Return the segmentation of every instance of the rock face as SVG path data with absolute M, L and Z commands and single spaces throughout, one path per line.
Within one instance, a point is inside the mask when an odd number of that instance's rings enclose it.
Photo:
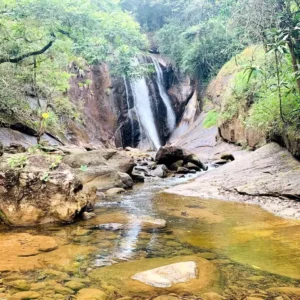
M 141 117 L 137 108 L 137 103 L 135 87 L 130 80 L 118 79 L 118 101 L 116 101 L 118 109 L 118 124 L 120 124 L 115 134 L 117 147 L 124 146 L 139 147 L 143 149 L 151 147 L 152 143 L 145 134 L 148 129 L 143 126 L 140 121 Z M 160 67 L 163 79 L 162 85 L 165 89 L 165 96 L 169 96 L 170 104 L 176 115 L 176 122 L 180 119 L 185 109 L 187 103 L 195 91 L 194 84 L 189 77 L 172 69 L 171 65 L 166 62 L 159 56 L 152 55 L 139 58 L 141 63 L 153 64 L 153 59 L 157 61 L 156 67 Z M 160 76 L 155 72 L 146 77 L 146 91 L 149 96 L 156 129 L 160 140 L 163 145 L 170 136 L 171 132 L 167 120 L 167 108 L 162 98 L 158 81 Z
M 136 274 L 131 278 L 139 281 L 151 286 L 158 287 L 162 288 L 169 287 L 177 283 L 182 283 L 190 281 L 191 279 L 195 279 L 197 275 L 197 264 L 194 261 L 188 262 L 177 263 L 161 267 L 147 271 Z
M 65 164 L 61 163 L 54 171 L 50 169 L 51 163 L 51 159 L 47 157 L 39 155 L 30 155 L 26 156 L 19 154 L 15 156 L 4 155 L 0 164 L 0 216 L 3 221 L 9 225 L 22 226 L 40 224 L 53 222 L 68 223 L 72 221 L 89 205 L 93 205 L 95 198 L 95 191 L 86 189 L 84 191 L 82 183 L 71 168 Z

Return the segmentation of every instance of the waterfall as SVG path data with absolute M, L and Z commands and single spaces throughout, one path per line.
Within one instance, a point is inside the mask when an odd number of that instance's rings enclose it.
M 153 144 L 156 149 L 160 148 L 161 144 L 154 117 L 151 105 L 148 86 L 147 86 L 145 77 L 140 78 L 132 80 L 130 82 L 133 95 L 138 118 L 148 138 Z
M 176 126 L 176 117 L 173 109 L 171 103 L 170 98 L 167 93 L 164 83 L 163 74 L 163 72 L 159 63 L 156 59 L 152 57 L 153 64 L 154 64 L 157 76 L 157 82 L 159 90 L 160 95 L 167 110 L 167 121 L 168 127 L 171 133 L 174 130 Z
M 134 144 L 134 122 L 132 114 L 132 109 L 130 107 L 129 96 L 129 92 L 127 82 L 125 76 L 124 78 L 124 82 L 126 94 L 126 98 L 128 111 L 128 116 L 130 121 L 131 129 L 131 145 L 129 146 L 133 146 Z

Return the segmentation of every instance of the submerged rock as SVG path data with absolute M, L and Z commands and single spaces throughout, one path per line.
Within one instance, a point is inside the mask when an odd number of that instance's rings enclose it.
M 172 274 L 167 273 L 167 278 L 169 287 L 164 287 L 163 293 L 167 294 L 174 293 L 178 294 L 178 292 L 182 293 L 183 289 L 189 293 L 198 296 L 209 289 L 211 287 L 219 280 L 219 274 L 215 266 L 207 260 L 200 258 L 196 255 L 189 256 L 185 256 L 168 258 L 151 258 L 115 264 L 107 268 L 94 269 L 89 275 L 92 280 L 101 281 L 101 284 L 110 286 L 111 290 L 121 295 L 131 295 L 133 299 L 148 299 L 150 295 L 158 295 L 158 291 L 162 293 L 162 289 L 131 278 L 136 275 L 143 272 L 179 263 L 185 265 L 186 262 L 191 263 L 190 268 L 186 269 L 191 271 L 187 273 L 186 278 L 189 281 L 182 283 L 172 284 L 170 278 L 175 281 L 182 279 L 181 272 L 177 273 L 181 276 L 176 277 L 174 273 L 168 269 Z M 193 269 L 197 269 L 197 273 L 193 273 Z M 167 284 L 165 280 L 163 284 Z
M 27 257 L 29 266 L 34 265 L 31 261 L 33 257 L 37 256 L 42 253 L 46 252 L 50 252 L 57 249 L 58 245 L 54 238 L 45 236 L 32 235 L 25 233 L 20 233 L 16 234 L 10 235 L 5 235 L 1 237 L 0 242 L 0 272 L 8 271 L 12 271 L 16 269 L 22 268 L 27 269 L 27 266 L 24 262 Z M 12 281 L 8 282 L 8 279 L 4 279 L 7 284 L 13 284 L 21 289 L 26 290 L 27 288 L 20 288 L 27 286 L 22 284 L 25 282 L 17 280 L 13 282 Z
M 136 274 L 130 278 L 137 280 L 151 286 L 156 287 L 164 288 L 166 287 L 170 287 L 175 284 L 180 283 L 184 283 L 196 278 L 197 274 L 197 264 L 192 261 L 186 262 L 177 263 L 161 267 L 147 271 Z
M 150 231 L 153 230 L 164 229 L 166 226 L 166 220 L 162 219 L 156 219 L 149 216 L 142 216 L 137 220 L 139 221 L 142 228 L 142 230 L 148 231 L 149 229 Z
M 113 189 L 108 189 L 110 190 L 106 191 L 106 195 L 109 196 L 114 196 L 127 192 L 122 188 L 111 188 Z
M 79 300 L 106 300 L 107 298 L 106 294 L 102 291 L 98 289 L 86 288 L 85 289 L 81 289 L 78 293 L 76 299 Z
M 175 296 L 165 295 L 164 296 L 160 296 L 155 298 L 154 300 L 178 300 L 179 298 Z
M 226 299 L 219 294 L 214 292 L 207 292 L 209 293 L 205 293 L 201 295 L 202 300 L 221 300 Z
M 283 294 L 291 296 L 300 296 L 300 288 L 294 287 L 272 287 L 274 288 L 269 288 L 267 291 L 269 292 Z
M 77 291 L 82 289 L 85 288 L 85 284 L 81 282 L 75 281 L 70 281 L 66 283 L 65 286 L 66 287 L 72 290 Z
M 39 299 L 41 296 L 42 295 L 37 292 L 33 291 L 26 291 L 24 292 L 20 292 L 15 294 L 8 298 L 8 300 L 24 300 Z
M 109 231 L 116 231 L 120 230 L 124 228 L 124 225 L 119 223 L 108 223 L 106 224 L 101 224 L 93 227 L 92 229 L 106 230 Z

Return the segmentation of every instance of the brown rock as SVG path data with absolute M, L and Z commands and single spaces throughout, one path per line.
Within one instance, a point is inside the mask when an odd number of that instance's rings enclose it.
M 184 158 L 184 153 L 183 149 L 171 146 L 164 146 L 166 147 L 161 147 L 158 151 L 156 155 L 155 160 L 158 164 L 163 164 L 167 166 L 168 167 L 172 165 L 174 163 L 180 160 L 183 160 Z
M 84 288 L 86 289 L 81 289 L 78 293 L 77 297 L 75 298 L 78 300 L 106 300 L 107 298 L 106 294 L 102 291 L 98 289 Z
M 94 190 L 82 189 L 82 184 L 72 169 L 68 166 L 62 163 L 54 170 L 48 170 L 52 160 L 47 156 L 39 155 L 27 155 L 25 168 L 17 167 L 12 169 L 9 163 L 9 159 L 19 159 L 19 155 L 6 156 L 0 163 L 0 200 L 0 212 L 1 210 L 0 218 L 7 224 L 15 226 L 29 226 L 53 222 L 68 223 L 72 222 L 82 209 L 88 205 L 93 204 L 96 197 Z
M 166 295 L 162 296 L 160 296 L 155 298 L 154 300 L 178 300 L 179 298 L 174 296 Z
M 202 300 L 219 300 L 226 299 L 217 293 L 213 292 L 207 292 L 209 293 L 205 293 L 201 295 Z
M 171 171 L 177 171 L 179 167 L 183 167 L 184 162 L 185 161 L 182 160 L 178 161 L 174 163 L 169 167 Z
M 274 293 L 285 294 L 291 296 L 300 296 L 300 288 L 294 287 L 272 287 L 274 288 L 270 288 L 266 291 Z
M 33 291 L 28 291 L 24 292 L 20 292 L 15 294 L 8 298 L 8 300 L 25 300 L 38 299 L 42 296 L 37 292 Z
M 25 269 L 37 266 L 36 262 L 38 259 L 34 257 L 38 255 L 42 252 L 40 249 L 44 250 L 45 249 L 56 249 L 58 246 L 54 238 L 46 236 L 40 236 L 32 235 L 25 233 L 18 233 L 20 234 L 6 235 L 2 235 L 0 238 L 0 271 L 10 271 L 15 270 L 21 268 Z M 22 282 L 18 278 L 14 281 L 7 279 L 4 280 L 7 285 L 13 284 L 8 282 L 9 280 L 15 283 Z M 33 256 L 34 260 L 30 258 Z M 28 268 L 26 261 L 28 261 Z

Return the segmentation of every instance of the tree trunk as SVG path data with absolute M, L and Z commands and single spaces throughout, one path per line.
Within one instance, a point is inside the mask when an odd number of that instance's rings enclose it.
M 299 71 L 298 63 L 297 59 L 293 45 L 291 41 L 289 41 L 288 44 L 289 49 L 292 59 L 292 63 L 294 72 L 297 74 L 295 74 L 298 90 L 300 94 L 300 78 L 297 77 L 300 76 Z

